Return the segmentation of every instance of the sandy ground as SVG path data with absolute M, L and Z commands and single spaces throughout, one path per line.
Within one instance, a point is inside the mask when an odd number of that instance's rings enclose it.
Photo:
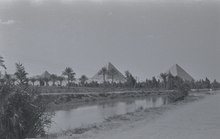
M 145 139 L 143 138 L 152 139 L 208 139 L 219 139 L 220 135 L 220 92 L 216 92 L 216 93 L 212 95 L 208 95 L 203 99 L 195 99 L 197 101 L 187 100 L 173 104 L 168 105 L 164 107 L 137 112 L 138 113 L 123 116 L 117 119 L 117 118 L 109 122 L 104 123 L 91 130 L 79 135 L 75 134 L 72 134 L 68 136 L 59 137 L 59 139 L 122 139 Z

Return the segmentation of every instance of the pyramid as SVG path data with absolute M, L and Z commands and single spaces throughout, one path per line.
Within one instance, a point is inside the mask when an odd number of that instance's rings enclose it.
M 186 81 L 190 81 L 194 80 L 192 76 L 190 75 L 182 68 L 177 64 L 173 65 L 168 71 L 167 73 L 166 71 L 167 74 L 170 73 L 174 76 L 180 77 L 181 78 Z
M 119 83 L 124 83 L 126 80 L 125 76 L 112 64 L 109 62 L 108 65 L 104 66 L 107 70 L 108 71 L 113 70 L 115 73 L 114 78 L 114 82 Z M 101 74 L 102 67 L 90 80 L 90 81 L 94 81 L 99 83 L 103 83 L 103 74 Z M 105 76 L 107 82 L 111 82 L 112 80 L 112 79 L 111 75 L 107 74 Z
M 45 78 L 49 79 L 51 75 L 50 74 L 48 71 L 43 72 L 40 76 L 40 78 Z

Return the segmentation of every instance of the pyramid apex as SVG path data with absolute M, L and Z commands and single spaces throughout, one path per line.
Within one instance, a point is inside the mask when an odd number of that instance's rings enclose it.
M 181 67 L 177 64 L 175 64 L 171 67 Z
M 110 62 L 108 62 L 108 65 L 114 65 Z
M 180 67 L 177 63 L 176 65 L 175 63 L 176 67 Z

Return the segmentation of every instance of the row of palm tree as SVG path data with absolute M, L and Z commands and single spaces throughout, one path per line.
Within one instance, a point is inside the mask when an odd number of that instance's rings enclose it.
M 1 83 L 9 81 L 15 83 L 17 80 L 17 83 L 22 84 L 26 84 L 30 81 L 34 86 L 36 81 L 38 81 L 43 87 L 46 83 L 47 87 L 50 84 L 47 82 L 52 82 L 52 85 L 55 86 L 57 85 L 62 86 L 62 85 L 65 80 L 67 81 L 67 85 L 70 86 L 74 84 L 76 80 L 75 76 L 76 74 L 71 67 L 66 67 L 65 69 L 60 76 L 59 76 L 55 74 L 50 74 L 46 71 L 47 72 L 47 76 L 41 77 L 35 77 L 27 78 L 28 73 L 25 72 L 24 67 L 21 63 L 16 63 L 16 71 L 14 75 L 15 76 L 12 76 L 6 73 L 4 79 L 0 78 L 0 83 Z M 168 89 L 173 88 L 174 84 L 175 84 L 180 81 L 180 80 L 170 74 L 166 73 L 161 73 L 160 75 L 160 79 L 162 80 L 157 80 L 154 76 L 151 81 L 147 79 L 146 82 L 142 82 L 138 85 L 136 80 L 132 75 L 130 72 L 126 71 L 125 74 L 126 75 L 126 79 L 125 86 L 133 87 L 138 86 L 146 86 L 152 88 L 161 88 Z M 217 87 L 219 87 L 219 83 L 215 80 L 212 84 L 208 78 L 204 79 L 206 80 L 194 81 L 193 81 L 189 83 L 192 89 L 193 88 L 211 88 L 212 86 Z M 112 85 L 114 83 L 114 79 L 117 73 L 116 69 L 103 67 L 99 72 L 98 74 L 103 76 L 103 84 L 107 84 L 106 80 L 106 76 L 110 76 L 111 77 L 111 81 Z M 79 79 L 79 85 L 84 86 L 85 86 L 86 82 L 87 82 L 88 78 L 86 75 L 82 75 Z M 6 69 L 4 62 L 3 57 L 0 56 L 0 67 L 4 69 Z
M 20 63 L 16 63 L 16 71 L 14 74 L 14 75 L 7 74 L 7 72 L 6 71 L 3 78 L 3 74 L 0 73 L 0 83 L 2 84 L 7 82 L 8 81 L 12 82 L 14 84 L 28 84 L 28 82 L 32 82 L 30 83 L 34 86 L 36 82 L 39 82 L 41 86 L 45 86 L 43 85 L 49 86 L 49 82 L 52 82 L 52 86 L 56 86 L 57 83 L 59 86 L 63 86 L 62 85 L 65 80 L 67 81 L 67 85 L 70 85 L 74 83 L 75 80 L 76 82 L 75 74 L 76 74 L 71 67 L 66 67 L 65 69 L 60 76 L 55 74 L 49 74 L 46 70 L 44 74 L 44 76 L 38 76 L 27 78 L 28 73 L 25 70 L 24 66 Z M 89 78 L 85 75 L 82 75 L 79 79 L 80 83 L 78 84 L 82 85 L 86 85 L 85 84 L 88 79 Z M 6 66 L 5 68 L 3 57 L 0 57 L 0 67 L 4 69 L 6 69 Z
M 106 83 L 106 77 L 108 74 L 111 78 L 112 84 L 114 83 L 114 78 L 117 73 L 113 68 L 109 69 L 108 69 L 105 67 L 103 67 L 99 72 L 98 74 L 103 76 L 103 83 Z
M 44 78 L 36 78 L 34 77 L 30 78 L 30 80 L 34 86 L 34 83 L 37 81 L 42 81 L 46 82 L 47 86 L 49 81 L 52 81 L 52 85 L 55 86 L 57 81 L 59 81 L 59 85 L 62 86 L 62 82 L 65 80 L 67 80 L 67 85 L 71 85 L 75 80 L 76 82 L 75 74 L 76 76 L 76 74 L 71 67 L 66 67 L 64 71 L 63 71 L 61 76 L 59 76 L 55 74 L 51 74 L 50 77 Z M 106 83 L 106 77 L 107 75 L 111 77 L 111 82 L 114 83 L 114 78 L 117 73 L 114 69 L 109 69 L 109 70 L 105 67 L 103 67 L 98 74 L 103 76 L 103 83 Z M 82 75 L 79 79 L 80 82 L 78 83 L 83 86 L 84 86 L 86 82 L 88 79 L 88 77 L 86 75 Z
M 32 86 L 33 84 L 34 86 L 36 81 L 40 82 L 40 85 L 42 85 L 46 84 L 47 86 L 49 85 L 48 82 L 52 81 L 52 86 L 56 86 L 57 82 L 59 86 L 62 86 L 63 82 L 64 81 L 66 80 L 67 81 L 67 85 L 69 85 L 69 86 L 75 82 L 73 81 L 77 81 L 76 80 L 75 76 L 76 74 L 71 67 L 66 67 L 64 71 L 63 71 L 61 76 L 54 74 L 49 74 L 46 70 L 46 72 L 48 75 L 44 77 L 33 77 L 29 78 L 29 81 L 32 82 Z M 85 83 L 88 79 L 89 78 L 85 75 L 83 75 L 79 78 L 80 84 L 81 85 L 85 85 Z

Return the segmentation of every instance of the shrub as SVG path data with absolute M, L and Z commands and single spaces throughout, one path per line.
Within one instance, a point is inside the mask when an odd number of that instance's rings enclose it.
M 35 89 L 25 86 L 21 86 L 17 87 L 13 86 L 9 86 L 3 85 L 5 86 L 1 86 L 0 94 L 5 96 L 4 99 L 4 103 L 1 104 L 0 119 L 0 135 L 1 139 L 20 139 L 31 138 L 44 135 L 45 133 L 45 126 L 49 126 L 51 122 L 50 120 L 51 115 L 45 113 L 46 106 L 46 102 L 38 95 L 38 91 Z
M 183 96 L 187 96 L 189 91 L 190 91 L 190 85 L 188 83 L 185 83 L 181 84 L 178 88 L 178 89 L 182 94 Z

